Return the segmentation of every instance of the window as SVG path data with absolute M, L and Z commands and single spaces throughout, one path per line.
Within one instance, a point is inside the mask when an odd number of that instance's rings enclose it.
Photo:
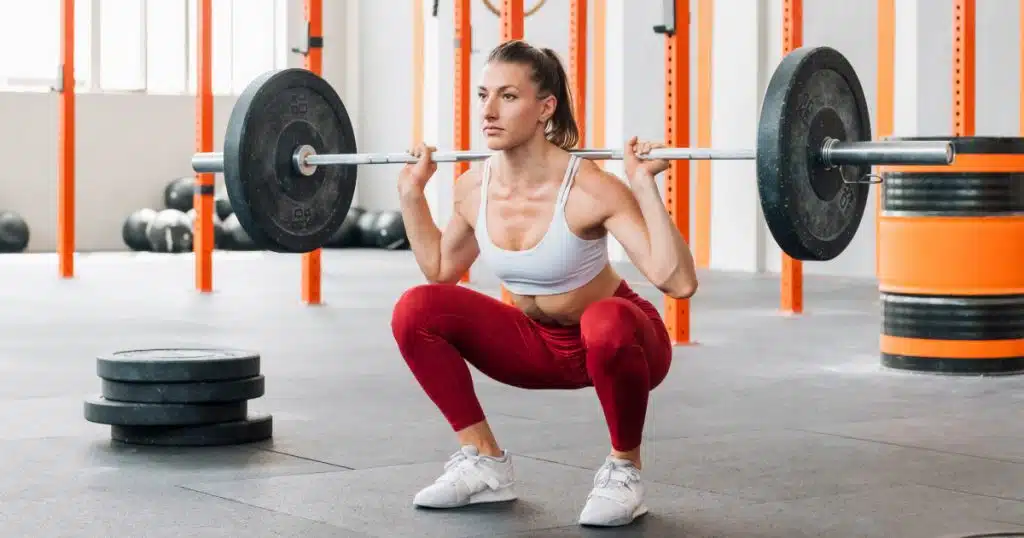
M 231 68 L 232 77 L 231 87 L 232 93 L 239 93 L 244 90 L 246 85 L 259 75 L 274 68 L 275 62 L 275 0 L 243 0 L 234 2 L 232 16 L 232 44 L 237 53 L 232 55 Z
M 231 89 L 232 29 L 232 0 L 213 0 L 211 9 L 213 22 L 212 35 L 212 79 L 213 92 L 219 94 L 229 93 Z M 197 88 L 198 22 L 197 0 L 188 0 L 189 8 L 189 91 L 194 93 Z
M 256 76 L 275 67 L 278 63 L 278 49 L 284 41 L 278 37 L 278 19 L 286 17 L 287 2 L 276 0 L 213 0 L 212 10 L 213 24 L 212 47 L 213 93 L 218 94 L 239 93 Z M 189 90 L 194 93 L 197 87 L 196 74 L 198 48 L 197 31 L 197 0 L 189 0 Z
M 33 0 L 30 10 L 23 0 L 0 0 L 0 47 L 5 53 L 0 55 L 0 86 L 6 87 L 25 86 L 49 87 L 55 84 L 59 73 L 61 61 L 61 49 L 60 0 Z M 89 1 L 77 0 L 75 4 L 74 23 L 75 39 L 75 77 L 78 86 L 87 85 L 90 73 L 91 57 L 91 6 Z
M 186 92 L 188 78 L 187 49 L 188 8 L 186 0 L 158 0 L 146 2 L 146 88 L 150 93 L 178 94 Z
M 146 88 L 146 64 L 144 56 L 145 25 L 144 4 L 138 0 L 100 0 L 100 88 L 106 90 L 141 90 Z
M 78 88 L 175 94 L 195 91 L 197 55 L 197 0 L 76 0 L 74 18 L 75 77 Z M 248 83 L 264 72 L 287 64 L 289 57 L 287 34 L 290 0 L 212 0 L 212 79 L 214 93 L 222 95 L 241 92 Z M 0 56 L 0 87 L 46 89 L 55 85 L 60 69 L 61 45 L 60 10 L 65 0 L 33 0 L 28 10 L 26 0 L 0 0 L 0 49 L 9 52 Z

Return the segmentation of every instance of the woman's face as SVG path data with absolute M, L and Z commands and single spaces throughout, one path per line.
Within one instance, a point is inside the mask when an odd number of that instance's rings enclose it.
M 523 144 L 538 134 L 543 135 L 546 126 L 555 109 L 555 98 L 551 96 L 539 99 L 536 85 L 530 79 L 530 67 L 524 64 L 497 62 L 492 62 L 485 66 L 478 94 L 480 110 L 481 127 L 487 147 L 492 150 L 503 150 L 516 147 Z

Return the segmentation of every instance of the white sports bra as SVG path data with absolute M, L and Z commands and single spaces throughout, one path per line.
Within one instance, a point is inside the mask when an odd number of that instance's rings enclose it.
M 580 162 L 579 156 L 571 155 L 563 181 L 558 193 L 551 223 L 544 236 L 535 247 L 521 251 L 511 251 L 498 248 L 490 239 L 487 226 L 487 204 L 490 173 L 490 159 L 484 162 L 480 201 L 475 231 L 476 238 L 480 248 L 480 258 L 488 265 L 509 291 L 518 295 L 533 296 L 564 293 L 584 286 L 600 273 L 608 262 L 607 235 L 592 240 L 582 239 L 570 230 L 565 218 L 564 207 Z

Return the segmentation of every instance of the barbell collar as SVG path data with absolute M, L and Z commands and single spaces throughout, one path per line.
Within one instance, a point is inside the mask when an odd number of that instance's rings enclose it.
M 224 162 L 223 153 L 215 152 L 207 152 L 205 153 L 197 153 L 193 155 L 191 163 L 194 172 L 199 173 L 224 173 Z
M 843 142 L 830 138 L 825 140 L 822 146 L 820 156 L 822 163 L 828 167 L 847 165 L 947 165 L 953 162 L 955 155 L 953 144 L 948 141 L 881 141 Z

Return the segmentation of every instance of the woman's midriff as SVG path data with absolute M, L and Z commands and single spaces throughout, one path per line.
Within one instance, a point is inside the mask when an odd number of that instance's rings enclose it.
M 552 324 L 569 326 L 578 324 L 585 309 L 591 304 L 597 301 L 615 295 L 623 279 L 607 264 L 604 269 L 593 279 L 582 287 L 562 294 L 535 296 L 525 296 L 510 294 L 516 306 L 532 319 L 543 324 Z

